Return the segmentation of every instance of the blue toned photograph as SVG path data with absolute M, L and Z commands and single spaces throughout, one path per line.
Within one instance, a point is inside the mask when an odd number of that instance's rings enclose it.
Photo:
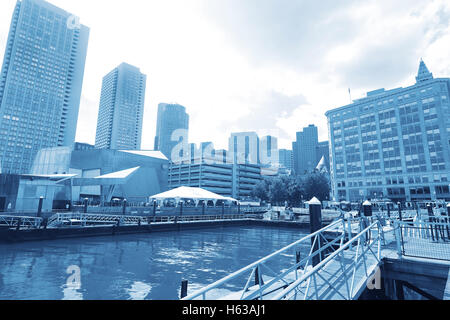
M 146 308 L 165 304 L 166 319 L 210 319 L 262 318 L 281 313 L 274 307 L 302 309 L 299 300 L 343 301 L 450 300 L 450 2 L 446 0 L 217 0 L 0 0 L 0 282 L 0 303 L 75 300 L 108 302 L 144 300 Z

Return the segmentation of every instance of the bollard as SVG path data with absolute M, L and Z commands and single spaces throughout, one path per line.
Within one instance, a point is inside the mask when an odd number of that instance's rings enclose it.
M 127 200 L 125 198 L 123 201 L 122 214 L 125 215 L 126 215 Z
M 371 217 L 372 215 L 372 205 L 370 201 L 366 200 L 363 204 L 363 212 L 365 217 Z
M 84 211 L 82 212 L 87 213 L 88 209 L 88 203 L 89 199 L 87 198 L 85 198 L 84 201 Z
M 39 199 L 38 208 L 37 217 L 41 217 L 42 215 L 43 199 L 45 198 L 42 196 L 41 195 Z
M 399 221 L 402 221 L 402 213 L 401 202 L 397 202 L 398 207 Z
M 181 284 L 181 288 L 180 297 L 182 299 L 187 296 L 188 284 L 188 280 L 182 280 Z
M 309 204 L 310 226 L 310 233 L 313 233 L 322 228 L 321 202 L 314 196 L 308 203 Z M 311 237 L 311 245 L 315 245 L 312 249 L 313 253 L 319 250 L 322 246 L 321 237 Z M 312 262 L 313 267 L 320 263 L 321 259 L 321 254 L 317 255 L 313 255 Z M 318 238 L 314 242 L 314 238 Z

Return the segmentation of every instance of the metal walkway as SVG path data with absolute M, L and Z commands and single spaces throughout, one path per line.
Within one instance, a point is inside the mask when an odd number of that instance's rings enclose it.
M 385 217 L 341 219 L 289 245 L 284 248 L 253 263 L 183 298 L 185 300 L 199 299 L 210 300 L 216 299 L 239 300 L 346 300 L 358 299 L 365 289 L 374 285 L 376 278 L 381 275 L 379 268 L 385 255 L 406 255 L 406 247 L 425 248 L 421 254 L 426 258 L 434 253 L 439 254 L 433 259 L 441 259 L 450 253 L 450 240 L 446 237 L 442 237 L 449 227 L 449 220 L 439 223 L 426 221 L 426 219 L 413 222 L 399 221 L 392 217 Z M 284 256 L 293 257 L 291 264 L 283 266 L 282 270 L 274 270 L 268 265 Z M 308 256 L 301 259 L 294 251 L 306 246 L 310 249 Z M 432 237 L 434 231 L 437 227 L 441 238 Z M 322 260 L 312 264 L 320 255 Z M 312 251 L 317 243 L 316 252 Z M 417 230 L 419 224 L 421 230 Z

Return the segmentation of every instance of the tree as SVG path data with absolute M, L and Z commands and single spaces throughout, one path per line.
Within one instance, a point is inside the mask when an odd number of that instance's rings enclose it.
M 265 179 L 263 179 L 256 185 L 255 186 L 251 192 L 251 196 L 254 197 L 258 198 L 262 201 L 268 201 L 269 199 L 269 184 L 267 180 Z
M 282 204 L 286 201 L 288 200 L 288 194 L 287 189 L 285 183 L 281 178 L 274 178 L 271 185 L 270 184 L 269 193 L 269 198 L 271 203 L 274 204 Z
M 303 183 L 305 195 L 307 200 L 309 200 L 316 196 L 320 201 L 329 200 L 330 186 L 328 178 L 322 173 L 315 172 L 307 176 Z

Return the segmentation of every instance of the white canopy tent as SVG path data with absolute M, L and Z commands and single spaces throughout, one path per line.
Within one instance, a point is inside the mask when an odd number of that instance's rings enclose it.
M 237 202 L 237 200 L 229 197 L 225 197 L 220 195 L 201 188 L 191 187 L 187 187 L 183 186 L 178 188 L 167 191 L 156 195 L 150 196 L 150 201 L 162 201 L 172 199 L 176 200 L 176 204 L 183 200 L 193 200 L 196 205 L 201 201 L 212 201 L 215 205 L 217 201 L 221 200 L 232 203 L 233 202 Z

